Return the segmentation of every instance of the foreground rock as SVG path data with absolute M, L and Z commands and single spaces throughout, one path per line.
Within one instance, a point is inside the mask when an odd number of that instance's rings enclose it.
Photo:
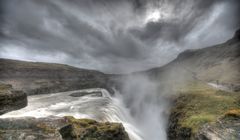
M 195 138 L 197 140 L 229 140 L 227 139 L 235 140 L 239 140 L 240 138 L 240 118 L 225 118 L 217 121 L 216 123 L 212 124 L 208 124 L 204 125 L 201 129 L 197 134 Z
M 123 127 L 121 123 L 108 123 L 110 122 L 103 123 L 97 122 L 93 120 L 87 119 L 75 119 L 72 117 L 57 118 L 55 117 L 50 118 L 45 118 L 37 119 L 33 118 L 5 119 L 0 119 L 0 140 L 9 140 L 13 139 L 24 140 L 47 140 L 45 139 L 52 140 L 107 140 L 129 140 L 129 138 Z
M 12 86 L 11 85 L 1 84 L 0 82 L 0 115 L 1 115 L 7 112 L 19 109 L 25 107 L 27 104 L 27 95 L 21 91 L 17 91 L 13 90 Z

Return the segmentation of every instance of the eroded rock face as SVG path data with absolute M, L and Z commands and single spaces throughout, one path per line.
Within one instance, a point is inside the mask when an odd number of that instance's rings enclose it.
M 59 131 L 63 138 L 63 139 L 70 140 L 75 139 L 86 140 L 90 139 L 97 140 L 129 140 L 129 138 L 127 134 L 124 129 L 123 125 L 119 123 L 110 123 L 108 122 L 104 123 L 100 123 L 93 120 L 87 119 L 83 119 L 77 120 L 72 117 L 67 117 L 66 119 L 69 124 L 64 127 L 62 127 Z
M 186 107 L 185 102 L 189 101 L 188 100 L 186 96 L 182 96 L 180 97 L 179 97 L 173 101 L 174 103 L 173 107 L 170 112 L 171 112 L 169 117 L 168 128 L 168 139 L 171 140 L 190 140 L 192 135 L 192 129 L 187 127 L 182 127 L 180 124 L 181 120 L 185 114 L 184 114 L 185 112 L 181 110 Z
M 97 122 L 93 120 L 87 119 L 75 119 L 72 117 L 66 117 L 62 118 L 54 117 L 50 117 L 48 118 L 42 118 L 38 119 L 34 118 L 21 118 L 15 119 L 11 118 L 5 119 L 0 119 L 0 139 L 3 140 L 17 139 L 20 140 L 91 140 L 130 140 L 122 125 L 118 123 L 107 123 L 109 122 L 103 123 Z
M 82 69 L 66 65 L 59 64 L 45 63 L 41 63 L 27 62 L 14 60 L 4 59 L 0 59 L 0 81 L 12 85 L 14 89 L 20 90 L 24 91 L 28 95 L 43 94 L 61 92 L 81 89 L 94 88 L 103 88 L 107 89 L 110 93 L 114 93 L 108 85 L 108 75 L 97 71 L 91 70 Z
M 200 131 L 197 134 L 195 138 L 197 140 L 233 140 L 239 140 L 240 138 L 240 118 L 230 118 L 226 119 L 221 119 L 216 123 L 212 124 L 208 124 L 204 125 Z
M 76 92 L 69 95 L 69 96 L 76 97 L 80 97 L 84 96 L 89 95 L 97 97 L 102 97 L 102 92 L 96 91 L 90 92 L 86 92 L 82 91 L 84 92 Z
M 14 91 L 11 85 L 1 84 L 0 82 L 0 115 L 10 111 L 16 110 L 24 107 L 27 106 L 27 96 L 24 92 L 20 91 Z

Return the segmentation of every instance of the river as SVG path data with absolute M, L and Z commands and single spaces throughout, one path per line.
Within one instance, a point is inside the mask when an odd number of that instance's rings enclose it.
M 62 117 L 63 116 L 73 116 L 76 118 L 89 118 L 94 119 L 98 121 L 102 121 L 119 122 L 123 124 L 125 128 L 128 133 L 131 140 L 143 140 L 148 139 L 152 134 L 152 139 L 157 140 L 165 140 L 166 136 L 161 134 L 162 130 L 156 130 L 156 124 L 158 127 L 158 122 L 154 116 L 154 114 L 151 114 L 151 108 L 145 112 L 143 110 L 139 115 L 146 117 L 146 121 L 139 122 L 139 116 L 135 116 L 131 114 L 131 108 L 126 107 L 123 96 L 116 91 L 112 97 L 107 90 L 98 88 L 93 88 L 95 89 L 90 89 L 73 91 L 50 94 L 28 96 L 28 106 L 22 109 L 15 111 L 10 112 L 1 116 L 0 118 L 25 117 L 34 117 L 39 118 L 43 117 L 56 116 Z M 84 93 L 88 92 L 89 94 L 83 96 L 75 97 L 69 95 L 80 92 Z M 152 130 L 147 130 L 152 127 Z M 97 92 L 102 94 L 96 94 Z M 157 107 L 152 109 L 158 109 Z M 145 116 L 148 115 L 148 117 Z

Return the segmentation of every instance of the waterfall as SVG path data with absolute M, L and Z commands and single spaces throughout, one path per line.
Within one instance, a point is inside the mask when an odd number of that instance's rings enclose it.
M 108 91 L 104 89 L 97 88 L 95 89 L 91 89 L 74 91 L 51 94 L 38 95 L 28 96 L 28 106 L 22 109 L 15 111 L 10 112 L 1 116 L 0 117 L 1 118 L 27 117 L 34 117 L 39 118 L 53 116 L 63 117 L 64 116 L 73 116 L 76 118 L 90 118 L 99 121 L 119 122 L 123 124 L 131 139 L 134 140 L 142 140 L 141 133 L 132 123 L 133 119 L 129 113 L 128 109 L 124 107 L 124 106 L 120 99 L 115 96 L 111 97 Z M 77 93 L 79 92 L 89 92 L 89 94 L 84 96 L 78 97 L 69 96 L 73 93 Z M 101 92 L 102 96 L 94 96 L 90 93 L 94 93 L 96 92 Z
M 141 106 L 138 107 L 143 107 L 142 109 L 133 108 L 127 105 L 125 101 L 126 95 L 115 91 L 115 93 L 112 97 L 107 90 L 98 88 L 93 88 L 95 89 L 90 89 L 74 91 L 66 92 L 51 94 L 38 95 L 28 96 L 28 106 L 22 109 L 15 111 L 10 112 L 1 116 L 0 118 L 21 117 L 34 117 L 39 118 L 53 116 L 63 117 L 64 116 L 73 116 L 76 118 L 90 118 L 99 121 L 119 122 L 123 124 L 125 128 L 128 133 L 131 140 L 145 140 L 149 138 L 161 140 L 165 139 L 165 135 L 161 133 L 165 130 L 161 127 L 162 125 L 158 119 L 161 119 L 159 115 L 160 108 L 154 104 L 147 104 L 143 101 L 144 104 L 148 106 L 145 107 Z M 87 93 L 89 94 L 74 97 L 70 96 L 74 93 Z M 137 112 L 137 116 L 132 114 L 131 111 L 134 109 L 136 114 Z M 101 92 L 101 95 L 95 93 Z M 131 102 L 137 102 L 137 100 L 133 101 Z

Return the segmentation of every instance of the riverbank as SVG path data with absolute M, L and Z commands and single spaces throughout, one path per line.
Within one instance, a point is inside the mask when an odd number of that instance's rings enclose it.
M 170 140 L 182 139 L 186 140 L 195 139 L 203 140 L 201 139 L 204 138 L 211 140 L 215 138 L 224 139 L 224 137 L 231 135 L 234 139 L 239 139 L 240 137 L 239 135 L 231 134 L 234 133 L 239 133 L 240 127 L 239 123 L 234 124 L 231 122 L 240 122 L 239 112 L 240 104 L 240 92 L 229 92 L 211 87 L 206 83 L 198 82 L 194 82 L 188 84 L 185 86 L 178 89 L 178 93 L 179 93 L 178 97 L 174 100 L 173 107 L 170 112 L 168 135 Z M 228 130 L 232 130 L 232 132 L 224 132 L 227 134 L 217 134 L 225 129 L 225 127 L 219 128 L 219 122 L 223 122 L 227 124 Z M 206 131 L 208 130 L 217 130 L 215 131 Z M 216 131 L 221 128 L 223 130 Z

